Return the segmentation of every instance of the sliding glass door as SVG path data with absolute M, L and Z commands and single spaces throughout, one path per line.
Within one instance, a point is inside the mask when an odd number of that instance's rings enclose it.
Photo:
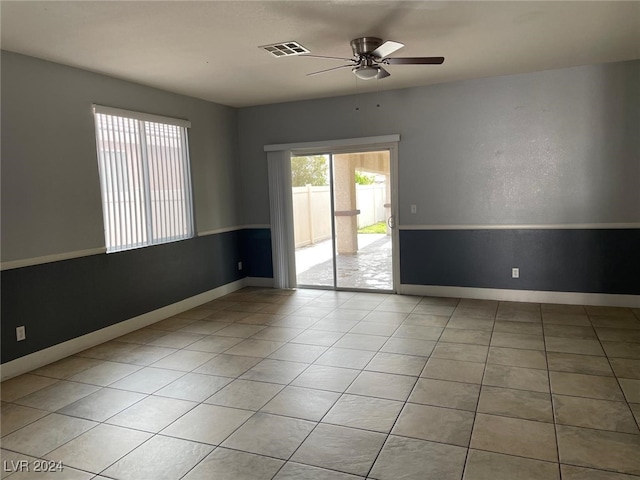
M 338 153 L 334 152 L 291 156 L 293 220 L 294 224 L 296 277 L 298 286 L 340 289 L 394 291 L 394 243 L 392 197 L 391 150 L 377 150 Z

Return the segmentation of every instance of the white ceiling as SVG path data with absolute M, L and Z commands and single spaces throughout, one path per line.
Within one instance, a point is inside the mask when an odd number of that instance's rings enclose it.
M 467 79 L 640 58 L 640 2 L 572 1 L 523 2 L 387 1 L 344 0 L 322 1 L 170 1 L 158 2 L 116 1 L 1 1 L 1 49 L 16 52 L 236 107 L 425 85 Z M 445 64 L 438 66 L 389 65 L 390 78 L 358 82 L 348 68 L 308 78 L 305 74 L 342 64 L 338 61 L 295 57 L 275 58 L 257 46 L 295 40 L 318 55 L 351 57 L 350 40 L 362 36 L 377 36 L 407 45 L 392 56 L 445 56 Z

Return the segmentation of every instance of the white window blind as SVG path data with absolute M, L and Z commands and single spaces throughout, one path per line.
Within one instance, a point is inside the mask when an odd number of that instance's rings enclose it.
M 188 121 L 124 111 L 95 105 L 94 110 L 98 159 L 103 207 L 106 249 L 108 253 L 179 240 L 192 237 L 194 232 L 187 134 Z

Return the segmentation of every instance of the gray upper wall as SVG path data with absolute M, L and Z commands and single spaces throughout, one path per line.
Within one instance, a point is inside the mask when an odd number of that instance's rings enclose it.
M 103 247 L 104 235 L 93 117 L 91 107 L 92 103 L 190 120 L 189 137 L 197 231 L 202 232 L 241 224 L 239 204 L 239 174 L 237 161 L 237 111 L 232 108 L 143 86 L 97 74 L 8 52 L 2 52 L 1 62 L 2 168 L 1 192 L 2 212 L 2 262 Z
M 360 137 L 399 133 L 399 208 L 401 225 L 508 225 L 598 223 L 640 223 L 640 60 L 483 79 L 346 97 L 245 108 L 239 111 L 239 148 L 244 198 L 243 219 L 250 224 L 269 223 L 267 171 L 263 145 Z M 410 204 L 417 204 L 418 214 L 410 214 Z

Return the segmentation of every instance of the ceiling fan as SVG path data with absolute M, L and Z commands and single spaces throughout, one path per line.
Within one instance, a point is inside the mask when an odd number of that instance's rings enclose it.
M 411 65 L 442 64 L 444 61 L 444 57 L 399 57 L 389 58 L 389 56 L 404 46 L 404 44 L 389 40 L 385 41 L 376 37 L 362 37 L 351 40 L 350 44 L 353 51 L 353 58 L 331 57 L 307 54 L 299 55 L 305 57 L 326 58 L 346 61 L 351 63 L 307 74 L 309 76 L 320 74 L 344 68 L 350 67 L 352 71 L 358 78 L 364 80 L 375 79 L 382 79 L 391 75 L 382 65 Z

